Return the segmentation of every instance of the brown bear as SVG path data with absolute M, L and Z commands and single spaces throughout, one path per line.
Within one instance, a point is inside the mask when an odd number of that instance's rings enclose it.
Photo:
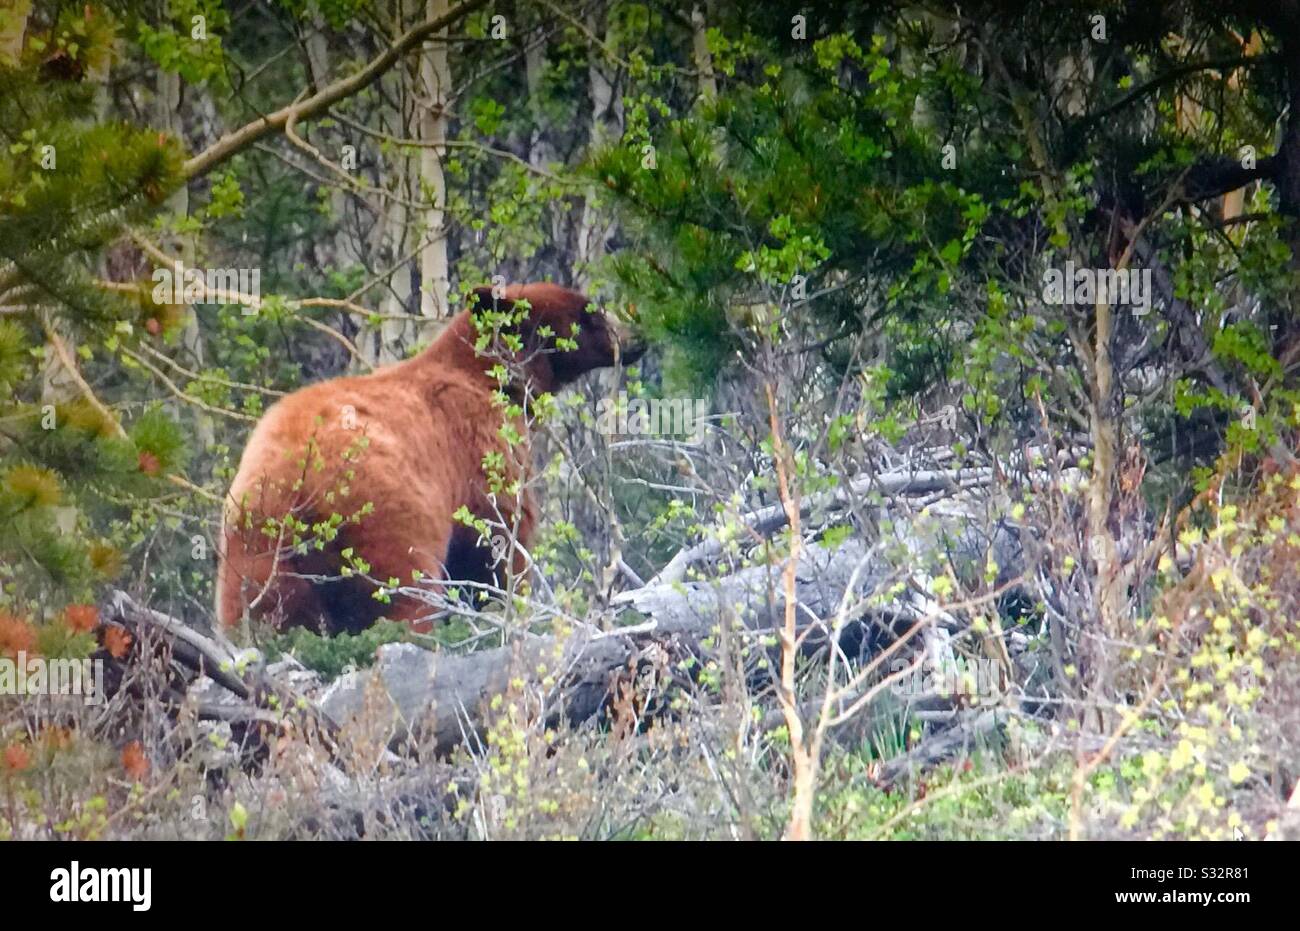
M 510 569 L 522 574 L 537 512 L 529 493 L 514 486 L 528 477 L 527 429 L 519 412 L 541 393 L 555 391 L 594 369 L 636 360 L 642 347 L 625 345 L 614 323 L 578 292 L 552 284 L 538 283 L 474 291 L 476 303 L 453 318 L 431 345 L 415 357 L 360 377 L 341 377 L 294 391 L 267 410 L 249 439 L 224 508 L 215 611 L 222 625 L 234 624 L 247 614 L 285 626 L 305 625 L 328 632 L 364 630 L 383 615 L 427 632 L 434 609 L 427 601 L 395 594 L 387 605 L 374 597 L 377 583 L 408 586 L 421 579 L 436 589 L 446 579 L 500 584 L 506 567 L 501 555 L 455 515 L 464 507 L 476 518 L 512 526 L 519 548 L 509 544 Z M 515 443 L 502 438 L 507 416 L 514 422 Z

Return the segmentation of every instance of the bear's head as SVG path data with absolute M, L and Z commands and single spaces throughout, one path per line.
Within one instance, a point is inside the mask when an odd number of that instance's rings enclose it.
M 509 285 L 495 294 L 490 287 L 477 288 L 473 293 L 476 302 L 469 312 L 480 314 L 480 321 L 490 320 L 499 342 L 508 348 L 508 361 L 522 370 L 533 393 L 557 390 L 594 369 L 635 362 L 644 354 L 645 346 L 629 337 L 607 313 L 578 291 L 549 283 Z M 486 329 L 480 322 L 480 333 Z

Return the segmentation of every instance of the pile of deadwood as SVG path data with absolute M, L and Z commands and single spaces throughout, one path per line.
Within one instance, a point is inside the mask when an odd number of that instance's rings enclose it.
M 193 704 L 200 720 L 225 722 L 247 733 L 271 733 L 291 722 L 296 732 L 316 736 L 328 747 L 344 725 L 364 710 L 373 723 L 376 693 L 383 697 L 381 726 L 391 750 L 417 745 L 444 753 L 486 731 L 489 701 L 522 678 L 538 686 L 546 669 L 546 723 L 574 726 L 607 711 L 616 690 L 641 664 L 691 656 L 705 661 L 717 651 L 719 622 L 740 623 L 758 639 L 784 624 L 785 604 L 780 561 L 719 574 L 723 545 L 711 540 L 680 552 L 654 579 L 612 598 L 607 629 L 574 625 L 564 638 L 520 633 L 509 645 L 463 654 L 428 650 L 407 642 L 379 647 L 374 665 L 324 684 L 292 660 L 266 665 L 255 651 L 236 650 L 219 632 L 205 632 L 139 603 L 124 592 L 113 592 L 101 615 L 106 624 L 124 627 L 136 642 L 163 647 L 177 681 L 172 696 Z M 831 629 L 839 629 L 839 645 L 849 657 L 865 658 L 902 629 L 927 616 L 937 628 L 961 622 L 935 609 L 919 581 L 921 553 L 938 547 L 978 567 L 994 559 L 1009 576 L 1023 557 L 1016 529 L 977 520 L 957 509 L 933 533 L 917 534 L 899 522 L 868 544 L 865 532 L 831 547 L 813 543 L 804 548 L 796 576 L 797 625 L 805 653 L 825 649 Z M 869 491 L 886 495 L 928 495 L 946 490 L 956 493 L 989 482 L 991 470 L 968 469 L 879 475 L 851 483 L 830 497 L 805 501 L 803 508 L 811 523 L 833 518 Z M 996 712 L 987 708 L 954 708 L 948 699 L 918 709 L 946 722 L 924 750 L 894 763 L 892 773 L 940 759 L 997 724 Z M 758 536 L 769 537 L 786 524 L 785 510 L 776 505 L 744 516 L 741 521 Z M 905 589 L 886 601 L 879 593 L 892 587 Z M 923 650 L 921 636 L 907 652 Z

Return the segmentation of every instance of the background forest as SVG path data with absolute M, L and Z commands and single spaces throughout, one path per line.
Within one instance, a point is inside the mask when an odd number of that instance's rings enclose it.
M 0 653 L 105 660 L 115 696 L 103 705 L 0 695 L 0 837 L 1263 838 L 1300 830 L 1300 461 L 1300 2 L 827 3 L 583 0 L 175 0 L 71 3 L 0 0 Z M 640 332 L 652 349 L 638 365 L 595 374 L 532 413 L 542 517 L 530 582 L 477 609 L 454 605 L 428 638 L 386 622 L 356 637 L 211 627 L 220 504 L 251 428 L 270 403 L 299 386 L 407 358 L 432 340 L 476 286 L 538 279 L 576 286 Z M 383 657 L 440 662 L 439 728 L 394 725 Z M 612 428 L 601 412 L 659 399 L 705 415 L 697 430 L 657 433 L 634 415 Z M 1131 289 L 1073 287 L 1076 270 L 1122 273 Z M 150 609 L 195 633 L 188 639 L 139 622 Z M 329 739 L 316 734 L 301 708 L 324 709 Z M 458 688 L 488 668 L 482 703 Z M 561 664 L 533 662 L 543 643 Z

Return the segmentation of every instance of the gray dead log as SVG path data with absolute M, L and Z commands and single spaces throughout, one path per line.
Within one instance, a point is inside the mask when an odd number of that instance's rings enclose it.
M 739 609 L 750 629 L 770 628 L 783 617 L 779 592 L 775 610 L 768 608 L 769 567 L 755 567 L 710 583 L 645 588 L 636 606 L 649 622 L 605 632 L 577 632 L 565 639 L 528 636 L 511 645 L 464 655 L 431 652 L 409 643 L 380 646 L 373 667 L 341 676 L 308 705 L 309 712 L 332 738 L 340 726 L 365 713 L 368 725 L 392 731 L 392 747 L 414 738 L 444 752 L 486 731 L 489 702 L 519 677 L 532 684 L 552 675 L 556 685 L 541 700 L 547 718 L 577 723 L 593 717 L 608 701 L 614 676 L 629 668 L 648 647 L 674 641 L 692 652 L 716 628 L 722 603 Z M 164 633 L 185 649 L 176 658 L 211 678 L 199 682 L 198 702 L 214 719 L 263 721 L 268 709 L 261 696 L 275 694 L 277 709 L 302 708 L 304 696 L 261 667 L 238 674 L 232 654 L 176 619 L 138 605 L 124 593 L 117 592 L 110 598 L 108 617 L 134 629 L 144 625 Z M 820 621 L 834 612 L 857 563 L 866 557 L 866 547 L 858 540 L 832 551 L 816 546 L 807 548 L 798 577 L 802 623 Z M 875 576 L 868 571 L 858 584 L 865 591 Z M 229 693 L 224 701 L 212 693 L 212 683 Z
M 1002 724 L 1004 716 L 996 709 L 970 709 L 960 713 L 955 723 L 941 732 L 926 739 L 908 752 L 882 763 L 876 777 L 878 785 L 889 786 L 906 776 L 913 776 L 942 762 L 966 758 L 983 745 Z
M 800 512 L 806 519 L 815 509 L 842 507 L 857 499 L 874 493 L 883 495 L 914 494 L 944 490 L 954 491 L 989 482 L 993 476 L 992 468 L 958 468 L 947 470 L 928 470 L 857 476 L 848 482 L 847 486 L 819 496 L 812 496 L 801 501 Z M 710 539 L 678 552 L 648 585 L 669 584 L 683 580 L 689 567 L 719 556 L 722 552 L 722 544 L 716 539 Z M 768 536 L 785 526 L 788 519 L 783 506 L 777 503 L 740 517 L 740 523 L 759 535 Z
M 462 656 L 431 652 L 407 643 L 380 646 L 374 667 L 342 676 L 319 699 L 322 711 L 341 725 L 365 713 L 373 726 L 392 728 L 394 746 L 410 737 L 431 741 L 442 752 L 484 731 L 488 715 L 483 710 L 494 695 L 506 692 L 515 676 L 536 683 L 540 665 L 557 683 L 543 701 L 546 718 L 578 723 L 595 715 L 609 700 L 612 680 L 654 645 L 668 645 L 671 652 L 707 653 L 699 644 L 716 631 L 724 606 L 754 632 L 769 630 L 783 622 L 784 604 L 777 567 L 756 566 L 710 582 L 651 586 L 634 593 L 628 604 L 648 618 L 646 622 L 605 632 L 574 634 L 562 643 L 553 637 L 528 637 L 513 645 Z M 864 542 L 854 539 L 833 550 L 811 545 L 804 552 L 797 578 L 800 629 L 830 621 L 857 569 L 854 597 L 867 597 L 889 572 L 882 561 L 875 561 Z M 389 703 L 388 709 L 375 709 L 373 695 Z M 814 645 L 826 639 L 809 636 L 805 643 Z
M 318 703 L 324 714 L 344 725 L 361 714 L 376 714 L 370 702 L 375 686 L 390 705 L 379 722 L 368 716 L 367 721 L 392 729 L 391 747 L 407 740 L 430 741 L 438 752 L 444 752 L 485 732 L 488 722 L 488 705 L 493 697 L 507 692 L 516 675 L 533 681 L 540 667 L 556 671 L 556 686 L 545 702 L 551 714 L 577 723 L 596 714 L 608 696 L 611 675 L 633 657 L 637 650 L 631 639 L 619 636 L 587 637 L 576 636 L 563 645 L 553 637 L 526 638 L 513 645 L 461 656 L 428 651 L 412 644 L 389 644 L 379 647 L 373 668 L 343 675 L 325 690 Z
M 859 538 L 851 538 L 833 550 L 817 545 L 805 547 L 798 572 L 796 599 L 801 614 L 800 622 L 832 619 L 855 571 L 853 600 L 862 599 L 900 579 L 918 580 L 925 560 L 951 561 L 961 570 L 983 575 L 989 559 L 998 565 L 997 585 L 1010 580 L 1022 570 L 1023 556 L 1017 531 L 1001 522 L 988 529 L 967 517 L 937 516 L 929 527 L 898 528 L 871 547 Z M 739 616 L 750 629 L 772 627 L 783 618 L 784 606 L 780 565 L 750 567 L 713 580 L 653 582 L 639 589 L 621 593 L 612 599 L 614 606 L 626 606 L 658 621 L 665 630 L 696 627 L 703 616 L 716 619 L 722 606 Z M 888 605 L 880 605 L 881 613 L 888 613 Z
M 618 596 L 616 603 L 627 606 L 655 622 L 657 631 L 705 636 L 723 614 L 738 618 L 751 630 L 771 629 L 784 622 L 785 600 L 780 565 L 750 567 L 720 578 L 704 581 L 653 584 Z M 796 576 L 796 601 L 800 609 L 799 625 L 833 619 L 852 580 L 856 599 L 868 596 L 892 573 L 884 557 L 871 552 L 863 541 L 854 539 L 833 550 L 818 545 L 804 548 Z
M 490 716 L 487 706 L 494 696 L 507 692 L 516 676 L 525 682 L 538 711 L 549 721 L 581 722 L 594 716 L 609 700 L 614 679 L 632 669 L 647 650 L 668 648 L 669 653 L 707 653 L 700 644 L 716 632 L 721 619 L 739 619 L 748 631 L 760 633 L 783 623 L 785 605 L 779 565 L 761 565 L 708 581 L 653 584 L 622 595 L 617 601 L 641 614 L 646 621 L 602 633 L 580 629 L 567 638 L 526 636 L 510 646 L 463 655 L 430 652 L 409 643 L 380 646 L 372 668 L 343 675 L 313 700 L 261 667 L 237 673 L 229 651 L 180 622 L 136 605 L 123 593 L 114 593 L 108 615 L 132 625 L 146 624 L 169 635 L 195 654 L 194 666 L 250 706 L 249 719 L 262 720 L 264 711 L 301 708 L 333 742 L 338 728 L 364 713 L 367 724 L 392 733 L 391 747 L 414 738 L 443 752 L 485 733 Z M 899 536 L 888 547 L 853 538 L 833 549 L 815 544 L 804 548 L 796 578 L 797 622 L 802 633 L 818 626 L 803 641 L 808 650 L 822 647 L 848 588 L 854 586 L 848 603 L 858 605 L 844 634 L 865 642 L 865 627 L 892 613 L 891 605 L 867 601 L 881 588 L 915 569 L 906 560 L 935 539 Z M 991 537 L 962 524 L 955 535 L 945 531 L 945 541 L 969 558 L 992 546 L 1008 551 L 1016 542 L 1004 529 L 995 529 Z M 217 717 L 228 721 L 237 713 L 225 703 Z M 915 616 L 915 606 L 897 605 L 905 617 Z M 538 683 L 549 676 L 554 683 L 544 695 Z M 209 695 L 205 707 L 217 707 Z
M 631 604 L 650 621 L 602 633 L 575 633 L 562 643 L 554 637 L 527 637 L 513 645 L 464 655 L 433 653 L 408 643 L 380 646 L 373 668 L 343 675 L 322 694 L 318 705 L 327 716 L 342 724 L 364 714 L 381 716 L 368 722 L 392 729 L 394 745 L 410 738 L 429 740 L 442 752 L 484 731 L 488 715 L 483 711 L 493 696 L 506 692 L 515 676 L 537 682 L 539 667 L 557 683 L 543 701 L 547 717 L 578 723 L 595 715 L 609 699 L 613 678 L 632 664 L 649 645 L 671 642 L 693 653 L 718 624 L 720 604 L 736 609 L 748 628 L 756 631 L 773 627 L 783 618 L 783 604 L 778 590 L 774 610 L 768 600 L 774 584 L 768 567 L 754 567 L 713 582 L 645 588 Z M 808 547 L 799 574 L 799 599 L 804 625 L 829 618 L 835 611 L 857 564 L 868 557 L 866 546 L 858 540 L 834 550 Z M 879 573 L 864 572 L 856 583 L 866 593 Z M 373 698 L 376 694 L 390 706 L 376 711 Z
M 115 590 L 110 595 L 104 614 L 106 624 L 123 626 L 137 638 L 145 630 L 160 632 L 168 639 L 173 660 L 200 676 L 193 686 L 201 718 L 248 724 L 274 724 L 281 727 L 292 721 L 320 736 L 331 753 L 337 752 L 337 725 L 313 704 L 303 701 L 301 693 L 286 682 L 287 675 L 274 676 L 262 664 L 256 651 L 248 651 L 248 655 L 235 655 L 222 644 L 177 619 L 138 604 L 124 592 Z M 221 686 L 230 697 L 218 702 L 203 692 L 209 682 Z

